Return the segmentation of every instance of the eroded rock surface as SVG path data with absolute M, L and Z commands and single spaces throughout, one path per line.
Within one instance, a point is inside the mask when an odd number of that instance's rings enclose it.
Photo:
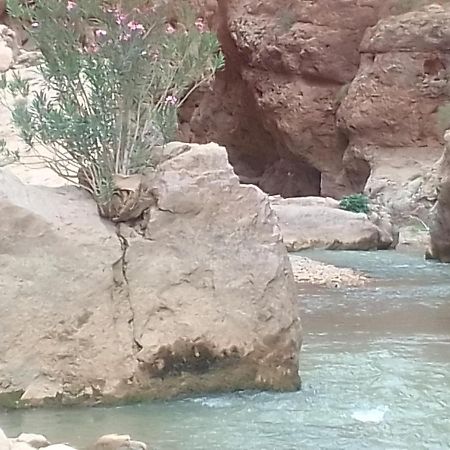
M 448 6 L 431 5 L 420 10 L 385 18 L 367 31 L 361 44 L 361 61 L 359 70 L 339 108 L 337 115 L 339 126 L 350 140 L 344 156 L 346 168 L 367 163 L 369 177 L 365 189 L 373 198 L 377 198 L 387 206 L 398 223 L 408 223 L 417 218 L 429 223 L 430 211 L 436 201 L 438 176 L 437 162 L 443 152 L 442 131 L 439 127 L 439 108 L 450 100 L 448 69 L 450 65 L 450 56 L 448 51 L 450 10 Z
M 5 170 L 0 175 L 0 207 L 2 220 L 0 224 L 0 296 L 2 305 L 0 353 L 0 403 L 14 406 L 16 402 L 38 404 L 48 401 L 67 402 L 125 393 L 135 370 L 135 362 L 133 358 L 132 313 L 128 299 L 114 295 L 112 265 L 122 257 L 122 250 L 113 226 L 100 220 L 95 205 L 85 192 L 70 187 L 58 189 L 25 186 Z
M 335 112 L 359 66 L 359 46 L 365 29 L 377 23 L 381 0 L 354 1 L 342 0 L 321 0 L 314 2 L 235 0 L 218 2 L 219 7 L 212 25 L 216 27 L 227 59 L 226 68 L 209 91 L 191 101 L 182 114 L 185 136 L 201 142 L 213 141 L 225 144 L 230 153 L 230 159 L 242 181 L 249 179 L 270 194 L 293 196 L 328 194 L 337 195 L 354 189 L 354 184 L 361 185 L 349 172 L 347 179 L 337 179 L 343 167 L 342 157 L 347 145 L 346 137 L 336 127 Z
M 431 217 L 430 211 L 436 202 L 439 173 L 437 162 L 442 154 L 443 146 L 438 109 L 449 101 L 448 74 L 448 33 L 449 5 L 444 1 L 399 1 L 395 0 L 291 2 L 287 0 L 279 2 L 248 0 L 244 1 L 219 1 L 219 7 L 209 15 L 211 26 L 217 29 L 227 60 L 226 70 L 219 74 L 215 83 L 190 100 L 181 114 L 183 135 L 194 141 L 205 142 L 212 140 L 227 145 L 231 161 L 242 182 L 256 184 L 269 194 L 290 197 L 314 195 L 327 195 L 337 198 L 344 194 L 364 191 L 386 208 L 395 222 L 403 226 L 412 226 L 421 221 L 429 226 Z
M 121 398 L 166 397 L 186 393 L 249 388 L 294 389 L 299 386 L 298 357 L 301 339 L 292 272 L 280 235 L 276 217 L 270 208 L 267 197 L 256 187 L 240 185 L 227 160 L 225 149 L 215 145 L 205 146 L 174 144 L 167 147 L 158 171 L 149 174 L 145 181 L 155 197 L 155 205 L 132 226 L 121 224 L 118 235 L 113 225 L 100 219 L 93 201 L 81 191 L 71 187 L 55 188 L 25 186 L 5 170 L 0 174 L 0 271 L 0 300 L 2 305 L 0 355 L 0 402 L 9 406 L 54 403 L 89 403 L 113 401 Z

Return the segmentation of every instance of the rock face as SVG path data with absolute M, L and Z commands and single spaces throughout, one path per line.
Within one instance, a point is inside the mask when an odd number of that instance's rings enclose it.
M 271 194 L 290 196 L 340 194 L 361 186 L 360 174 L 348 174 L 347 179 L 338 178 L 343 168 L 343 156 L 348 140 L 336 127 L 335 112 L 359 66 L 358 48 L 366 28 L 377 23 L 380 0 L 321 0 L 314 2 L 303 2 L 263 0 L 219 0 L 219 7 L 212 25 L 216 26 L 228 63 L 225 71 L 221 73 L 211 90 L 190 102 L 182 115 L 185 126 L 185 136 L 200 142 L 214 141 L 226 145 L 233 165 L 243 181 L 249 179 Z
M 436 259 L 442 262 L 450 263 L 450 133 L 448 130 L 445 135 L 446 145 L 446 150 L 440 167 L 441 169 L 442 177 L 440 185 L 437 205 L 431 230 L 431 247 L 428 256 L 432 259 Z
M 119 230 L 99 218 L 94 203 L 82 192 L 72 187 L 52 188 L 25 186 L 5 170 L 0 174 L 0 271 L 0 300 L 2 304 L 0 354 L 0 404 L 29 405 L 108 402 L 123 398 L 166 398 L 177 394 L 249 388 L 294 389 L 299 386 L 298 357 L 301 341 L 292 272 L 279 232 L 277 221 L 265 195 L 254 186 L 241 186 L 228 163 L 225 150 L 217 145 L 202 146 L 174 144 L 167 147 L 159 172 L 147 174 L 146 182 L 155 199 L 154 204 L 142 219 L 131 225 L 121 224 Z
M 363 213 L 358 214 L 340 209 L 337 201 L 330 198 L 305 197 L 284 199 L 280 198 L 271 198 L 271 205 L 279 217 L 283 239 L 288 251 L 297 251 L 310 248 L 320 248 L 350 250 L 362 250 L 385 249 L 395 245 L 396 241 L 393 231 L 376 225 Z
M 448 25 L 450 10 L 434 4 L 419 11 L 414 11 L 398 16 L 387 17 L 367 31 L 361 44 L 361 62 L 359 70 L 339 108 L 337 115 L 338 125 L 349 138 L 349 144 L 344 156 L 347 167 L 356 167 L 366 164 L 369 176 L 365 189 L 371 196 L 380 198 L 390 209 L 397 221 L 407 221 L 412 215 L 428 222 L 430 209 L 436 200 L 437 172 L 436 164 L 442 153 L 442 133 L 438 125 L 441 118 L 440 108 L 450 100 L 447 69 L 450 65 L 450 58 L 447 49 L 450 32 Z
M 66 402 L 73 398 L 79 400 L 122 393 L 133 374 L 135 363 L 133 358 L 132 313 L 128 299 L 115 295 L 112 265 L 122 257 L 122 250 L 113 227 L 99 219 L 96 208 L 87 195 L 73 188 L 55 189 L 23 186 L 16 178 L 3 171 L 0 180 L 0 207 L 2 218 L 0 229 L 0 267 L 2 275 L 0 282 L 0 297 L 3 307 L 1 320 L 2 338 L 0 345 L 0 403 L 14 406 L 15 402 L 39 404 L 49 400 Z
M 209 13 L 211 26 L 217 28 L 228 64 L 212 86 L 189 101 L 181 115 L 184 136 L 196 142 L 214 141 L 226 145 L 233 165 L 242 182 L 256 184 L 269 194 L 287 197 L 319 195 L 336 197 L 364 190 L 371 198 L 384 205 L 398 224 L 416 225 L 418 220 L 430 224 L 430 211 L 437 199 L 438 169 L 437 164 L 443 149 L 439 108 L 449 101 L 448 75 L 449 59 L 448 48 L 450 7 L 446 1 L 350 0 L 320 0 L 313 2 L 274 1 L 270 0 L 220 1 L 216 14 Z

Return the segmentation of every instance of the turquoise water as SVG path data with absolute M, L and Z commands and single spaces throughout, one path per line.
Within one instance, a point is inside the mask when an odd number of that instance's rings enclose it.
M 128 434 L 161 450 L 189 449 L 260 450 L 286 449 L 448 449 L 450 445 L 450 266 L 427 262 L 420 256 L 390 252 L 315 252 L 306 254 L 322 261 L 363 270 L 375 279 L 362 288 L 334 289 L 303 287 L 299 295 L 305 330 L 305 344 L 301 355 L 302 391 L 294 393 L 240 393 L 202 397 L 166 402 L 157 402 L 114 408 L 19 411 L 0 413 L 0 426 L 11 436 L 23 431 L 44 433 L 53 441 L 64 441 L 81 448 L 102 434 L 115 432 Z

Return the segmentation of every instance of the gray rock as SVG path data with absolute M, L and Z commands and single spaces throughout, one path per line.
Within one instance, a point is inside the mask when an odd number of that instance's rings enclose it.
M 395 242 L 390 232 L 394 232 L 389 226 L 389 222 L 383 222 L 383 228 L 376 225 L 363 213 L 355 213 L 339 209 L 337 200 L 315 197 L 291 199 L 272 198 L 271 203 L 279 218 L 283 239 L 288 251 L 297 251 L 310 248 L 322 248 L 348 250 L 366 250 L 388 248 Z

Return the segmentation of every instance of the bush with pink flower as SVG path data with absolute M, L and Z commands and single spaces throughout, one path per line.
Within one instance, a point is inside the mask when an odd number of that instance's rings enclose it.
M 35 0 L 32 6 L 25 6 L 21 0 L 8 0 L 9 14 L 30 23 L 29 32 L 43 55 L 42 63 L 37 67 L 44 80 L 46 89 L 30 95 L 13 108 L 13 120 L 27 144 L 33 149 L 46 147 L 45 154 L 40 155 L 47 165 L 61 176 L 88 189 L 99 203 L 100 211 L 108 210 L 101 206 L 108 203 L 115 188 L 115 177 L 140 174 L 153 165 L 152 149 L 173 139 L 177 130 L 177 110 L 200 84 L 209 81 L 224 63 L 217 39 L 201 17 L 197 17 L 183 0 L 170 3 L 170 13 L 166 2 L 128 1 L 126 9 L 101 0 Z M 3 77 L 2 87 L 14 95 L 20 87 L 28 91 L 25 81 L 15 79 L 13 85 Z

